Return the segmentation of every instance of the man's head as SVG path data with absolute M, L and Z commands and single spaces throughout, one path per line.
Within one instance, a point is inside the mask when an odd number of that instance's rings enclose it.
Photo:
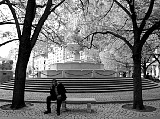
M 58 83 L 56 79 L 53 79 L 52 85 L 58 86 L 57 85 Z

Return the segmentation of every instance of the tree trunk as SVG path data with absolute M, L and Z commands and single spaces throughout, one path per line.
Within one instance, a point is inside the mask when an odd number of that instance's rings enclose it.
M 27 4 L 26 13 L 24 21 L 24 23 L 22 35 L 19 39 L 19 49 L 18 58 L 16 66 L 15 77 L 14 88 L 13 92 L 12 103 L 11 108 L 17 109 L 21 108 L 25 106 L 24 97 L 25 86 L 26 74 L 27 65 L 29 60 L 30 54 L 32 49 L 31 46 L 31 40 L 30 42 L 31 34 L 31 28 L 33 20 L 35 16 L 35 4 L 36 6 L 35 0 L 28 0 Z
M 133 109 L 136 109 L 143 110 L 144 108 L 142 96 L 142 88 L 141 73 L 141 52 L 137 53 L 135 54 L 137 55 L 133 54 L 134 69 L 133 75 L 133 79 L 134 89 L 133 95 L 134 99 L 133 97 Z
M 21 108 L 25 106 L 24 98 L 25 86 L 26 74 L 26 70 L 30 55 L 31 50 L 30 46 L 29 48 L 26 44 L 22 45 L 24 44 L 20 45 L 19 53 L 16 67 L 15 76 L 14 88 L 13 92 L 12 103 L 11 108 L 17 109 Z
M 148 68 L 144 67 L 143 72 L 144 76 L 143 74 L 143 78 L 147 78 L 146 77 L 147 73 L 146 75 L 147 69 Z
M 146 78 L 146 74 L 147 70 L 146 62 L 144 61 L 142 65 L 144 66 L 142 66 L 143 70 L 143 75 L 144 73 L 143 78 Z

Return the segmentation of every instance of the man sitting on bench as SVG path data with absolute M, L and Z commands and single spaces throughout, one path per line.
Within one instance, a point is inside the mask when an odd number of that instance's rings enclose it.
M 56 112 L 57 110 L 57 115 L 60 115 L 60 108 L 63 100 L 64 101 L 65 101 L 67 97 L 66 96 L 66 90 L 63 84 L 61 83 L 59 83 L 55 80 L 57 79 L 53 80 L 53 82 L 52 86 L 50 90 L 50 94 L 47 98 L 46 100 L 47 106 L 47 111 L 44 112 L 44 114 L 52 113 L 51 112 L 51 106 L 50 108 L 51 104 L 51 100 L 57 100 L 57 108 Z

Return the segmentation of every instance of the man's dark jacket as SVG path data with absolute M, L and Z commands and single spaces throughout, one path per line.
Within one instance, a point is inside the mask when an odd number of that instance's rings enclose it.
M 67 96 L 66 98 L 66 90 L 63 84 L 61 83 L 60 82 L 57 86 L 57 89 L 58 95 L 61 95 L 61 100 L 66 100 Z M 57 96 L 55 92 L 55 86 L 53 85 L 50 91 L 50 92 L 52 99 L 57 99 Z

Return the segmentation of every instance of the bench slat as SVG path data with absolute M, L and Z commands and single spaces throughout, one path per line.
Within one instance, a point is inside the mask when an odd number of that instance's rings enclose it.
M 92 103 L 96 102 L 96 99 L 94 98 L 67 98 L 66 101 L 66 103 Z

